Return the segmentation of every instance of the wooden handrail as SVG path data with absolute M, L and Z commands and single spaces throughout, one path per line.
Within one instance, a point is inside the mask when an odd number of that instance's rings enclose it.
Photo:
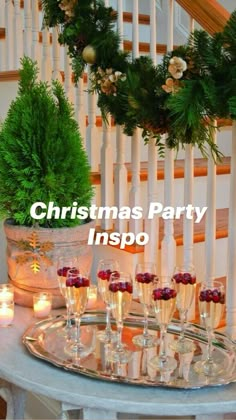
M 202 26 L 202 28 L 212 35 L 217 32 L 221 32 L 226 24 L 226 23 L 230 16 L 230 13 L 221 5 L 215 0 L 176 0 L 179 5 L 193 18 Z

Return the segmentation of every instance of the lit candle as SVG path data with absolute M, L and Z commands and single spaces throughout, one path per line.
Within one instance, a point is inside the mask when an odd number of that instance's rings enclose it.
M 0 287 L 0 303 L 10 303 L 14 301 L 14 290 L 13 286 L 12 286 L 8 284 L 1 284 Z
M 11 302 L 10 304 L 8 303 L 4 302 L 0 304 L 0 325 L 1 327 L 5 327 L 11 325 L 14 318 L 14 303 Z
M 34 313 L 35 317 L 40 318 L 44 318 L 48 316 L 50 314 L 51 310 L 51 294 L 47 293 L 38 293 L 33 296 L 34 301 Z

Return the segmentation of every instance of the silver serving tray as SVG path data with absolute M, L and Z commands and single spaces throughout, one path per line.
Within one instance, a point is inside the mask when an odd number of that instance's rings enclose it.
M 62 336 L 62 328 L 66 325 L 63 317 L 59 316 L 41 321 L 29 327 L 23 336 L 23 342 L 30 353 L 37 357 L 63 369 L 93 378 L 114 382 L 123 383 L 139 386 L 164 387 L 184 389 L 196 389 L 208 386 L 226 385 L 236 380 L 236 363 L 235 342 L 222 333 L 216 332 L 213 344 L 213 356 L 215 361 L 222 367 L 218 375 L 210 378 L 202 374 L 197 374 L 194 370 L 194 364 L 203 358 L 207 350 L 207 337 L 204 329 L 198 325 L 190 324 L 186 331 L 186 337 L 194 342 L 196 347 L 195 351 L 191 353 L 180 355 L 171 350 L 171 343 L 178 337 L 180 330 L 180 325 L 178 321 L 174 321 L 168 328 L 167 343 L 168 354 L 175 357 L 178 363 L 174 371 L 161 373 L 150 366 L 149 362 L 158 352 L 158 346 L 153 348 L 141 349 L 132 343 L 132 337 L 142 332 L 143 324 L 142 318 L 136 315 L 131 316 L 124 322 L 124 340 L 127 346 L 132 352 L 132 356 L 129 362 L 125 364 L 113 363 L 109 362 L 109 353 L 113 344 L 104 344 L 97 339 L 97 331 L 105 328 L 105 314 L 101 312 L 84 314 L 81 321 L 82 340 L 86 345 L 88 355 L 79 359 L 71 356 L 65 352 L 66 338 Z M 149 320 L 149 331 L 158 338 L 159 330 L 154 319 Z

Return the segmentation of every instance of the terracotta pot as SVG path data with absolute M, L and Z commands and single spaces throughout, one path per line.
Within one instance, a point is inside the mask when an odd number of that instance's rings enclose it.
M 7 242 L 7 258 L 9 282 L 13 284 L 15 288 L 15 302 L 22 306 L 33 306 L 33 294 L 38 291 L 47 291 L 52 293 L 53 297 L 53 308 L 64 306 L 64 299 L 61 295 L 58 287 L 57 276 L 57 261 L 59 256 L 78 256 L 80 266 L 90 273 L 93 257 L 93 253 L 91 245 L 87 245 L 89 230 L 96 225 L 94 221 L 76 227 L 51 229 L 52 228 L 30 228 L 22 226 L 17 226 L 11 223 L 11 219 L 4 221 L 4 226 Z M 47 252 L 46 255 L 51 261 L 51 265 L 47 266 L 39 257 L 40 263 L 40 271 L 35 274 L 32 270 L 29 263 L 20 264 L 16 261 L 17 257 L 24 255 L 24 251 L 19 248 L 19 241 L 29 241 L 29 237 L 35 231 L 41 244 L 48 241 L 53 243 L 53 249 Z

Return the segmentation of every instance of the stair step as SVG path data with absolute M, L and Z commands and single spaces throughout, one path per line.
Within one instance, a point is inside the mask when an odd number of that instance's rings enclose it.
M 194 176 L 196 177 L 207 176 L 207 159 L 202 158 L 194 159 Z M 216 165 L 216 175 L 223 175 L 230 174 L 230 163 L 231 157 L 224 157 L 221 162 Z M 184 159 L 175 160 L 174 167 L 174 176 L 177 180 L 177 178 L 184 178 Z M 142 182 L 148 180 L 148 162 L 141 162 L 140 175 L 140 179 Z M 164 161 L 158 161 L 157 168 L 157 180 L 164 180 Z M 91 176 L 93 185 L 101 185 L 101 176 L 100 172 L 92 172 Z M 132 181 L 131 163 L 126 163 L 126 167 L 128 172 L 127 175 L 128 182 Z
M 223 209 L 216 209 L 216 233 L 215 238 L 217 239 L 228 238 L 228 215 L 229 211 L 227 207 Z M 205 241 L 205 221 L 206 217 L 204 216 L 200 223 L 194 223 L 194 243 L 199 243 Z M 183 217 L 179 218 L 181 219 L 174 220 L 174 237 L 176 241 L 176 246 L 183 246 Z M 132 254 L 144 253 L 144 247 L 136 244 L 133 245 L 128 245 L 122 250 Z M 159 221 L 160 221 L 159 234 L 159 250 L 161 247 L 161 242 L 164 236 L 164 221 L 160 216 Z M 120 249 L 119 245 L 108 245 L 114 248 Z M 103 232 L 100 228 L 96 228 L 96 232 Z M 112 233 L 109 230 L 108 233 Z

